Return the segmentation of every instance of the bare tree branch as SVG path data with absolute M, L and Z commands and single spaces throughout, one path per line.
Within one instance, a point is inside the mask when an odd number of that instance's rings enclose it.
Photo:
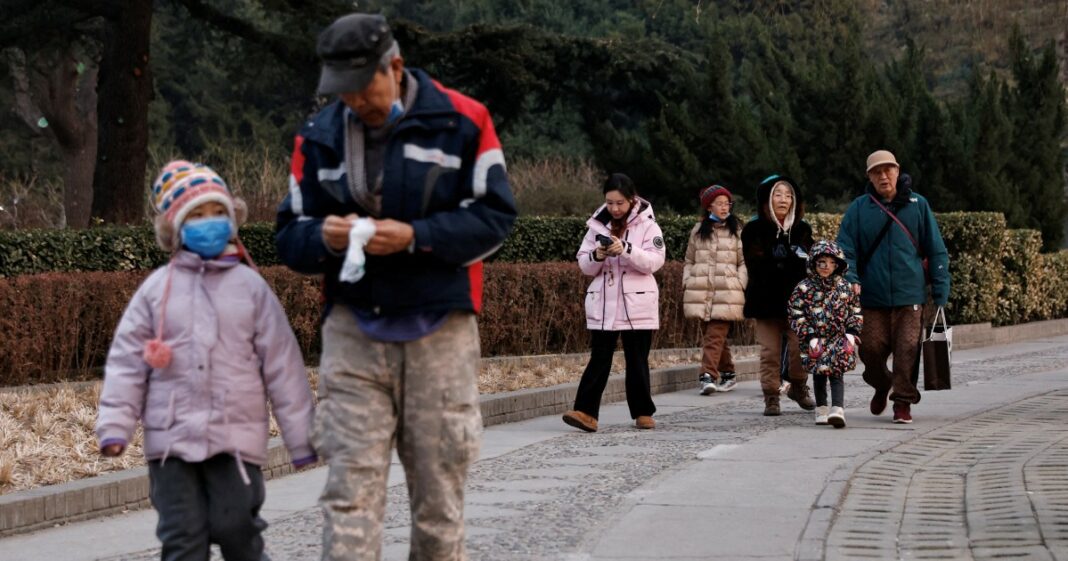
M 93 16 L 102 16 L 111 19 L 117 19 L 124 8 L 123 3 L 118 0 L 53 0 L 70 8 L 78 10 L 85 14 Z
M 307 72 L 309 68 L 317 68 L 318 64 L 312 45 L 306 45 L 294 40 L 294 37 L 261 30 L 247 21 L 220 11 L 209 3 L 201 0 L 176 0 L 188 10 L 193 17 L 206 22 L 221 30 L 266 48 L 282 63 L 300 72 Z
M 42 117 L 43 113 L 33 100 L 33 96 L 30 89 L 30 80 L 28 74 L 26 56 L 24 52 L 16 48 L 7 48 L 4 52 L 13 81 L 15 101 L 15 113 L 35 134 L 42 134 L 37 121 Z

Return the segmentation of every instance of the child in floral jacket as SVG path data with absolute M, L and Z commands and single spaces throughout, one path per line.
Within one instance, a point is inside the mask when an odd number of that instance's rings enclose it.
M 802 363 L 805 369 L 813 375 L 816 404 L 816 424 L 843 428 L 845 424 L 843 404 L 844 398 L 843 373 L 856 367 L 856 357 L 863 322 L 859 298 L 844 276 L 848 266 L 838 245 L 831 241 L 818 241 L 810 248 L 809 275 L 797 285 L 788 301 L 788 315 L 791 327 L 797 335 L 802 351 Z M 831 408 L 827 407 L 827 383 L 829 379 L 831 388 Z

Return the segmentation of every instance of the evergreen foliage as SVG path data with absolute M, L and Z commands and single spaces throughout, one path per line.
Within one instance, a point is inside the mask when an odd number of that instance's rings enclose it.
M 1039 229 L 1046 249 L 1060 246 L 1067 209 L 1064 194 L 1065 92 L 1053 43 L 1036 51 L 1022 30 L 991 40 L 1003 45 L 1008 59 L 984 64 L 979 55 L 961 58 L 952 73 L 966 77 L 957 96 L 935 97 L 945 89 L 945 53 L 934 51 L 945 39 L 930 37 L 929 13 L 915 19 L 925 27 L 899 26 L 888 32 L 886 22 L 905 22 L 894 7 L 881 11 L 881 27 L 873 32 L 873 13 L 848 0 L 776 0 L 696 2 L 692 0 L 466 0 L 460 3 L 423 0 L 374 0 L 359 7 L 389 15 L 408 64 L 425 68 L 443 83 L 485 102 L 492 112 L 509 159 L 592 158 L 601 170 L 627 172 L 661 211 L 690 212 L 695 191 L 716 180 L 750 200 L 756 183 L 771 172 L 788 174 L 802 183 L 810 211 L 838 212 L 864 188 L 864 156 L 880 147 L 894 151 L 916 187 L 940 211 L 1003 211 L 1010 227 Z M 267 144 L 284 160 L 295 128 L 324 100 L 314 97 L 318 69 L 313 55 L 316 32 L 352 4 L 334 0 L 298 3 L 287 0 L 167 0 L 155 3 L 151 64 L 156 86 L 149 116 L 151 152 L 197 157 L 227 146 L 236 151 Z M 29 130 L 6 126 L 0 133 L 0 162 L 5 175 L 26 175 L 54 169 L 56 158 L 43 157 Z M 0 45 L 19 35 L 15 25 L 0 23 Z M 16 44 L 26 50 L 37 46 L 27 38 Z M 929 61 L 933 55 L 941 66 L 936 77 Z M 0 86 L 0 100 L 9 100 L 9 90 Z

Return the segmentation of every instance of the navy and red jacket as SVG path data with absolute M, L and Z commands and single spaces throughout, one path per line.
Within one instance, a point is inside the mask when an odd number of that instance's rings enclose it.
M 326 307 L 340 301 L 375 315 L 390 316 L 453 310 L 481 311 L 482 291 L 482 260 L 498 250 L 513 227 L 517 213 L 507 177 L 502 150 L 487 109 L 481 103 L 440 85 L 421 70 L 409 69 L 419 89 L 415 101 L 391 133 L 385 150 L 380 218 L 390 218 L 411 224 L 415 233 L 415 251 L 382 256 L 368 255 L 363 279 L 355 283 L 342 283 L 337 279 L 344 257 L 327 249 L 322 236 L 322 225 L 326 215 L 370 215 L 351 195 L 344 160 L 346 106 L 339 100 L 321 110 L 305 124 L 296 138 L 292 157 L 289 193 L 277 210 L 276 246 L 283 263 L 304 274 L 324 274 L 324 294 Z

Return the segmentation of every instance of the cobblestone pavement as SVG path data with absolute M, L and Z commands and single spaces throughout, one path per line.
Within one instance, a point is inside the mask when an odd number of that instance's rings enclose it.
M 1061 390 L 1025 400 L 951 424 L 904 443 L 868 461 L 856 471 L 827 541 L 827 559 L 946 559 L 963 560 L 1014 559 L 1068 559 L 1068 430 L 1068 391 Z
M 948 425 L 907 441 L 860 465 L 827 537 L 827 559 L 986 559 L 1008 554 L 1037 559 L 1067 559 L 1068 543 L 1068 446 L 1063 429 L 1068 418 L 1068 391 L 1061 391 L 1023 401 Z M 516 561 L 585 559 L 604 525 L 611 523 L 626 494 L 677 467 L 693 461 L 697 453 L 718 444 L 741 444 L 773 429 L 811 424 L 811 414 L 784 400 L 785 416 L 774 418 L 761 417 L 762 401 L 756 396 L 657 416 L 657 430 L 641 432 L 619 424 L 590 435 L 561 427 L 560 436 L 476 464 L 470 474 L 467 496 L 468 549 L 472 560 Z M 1040 372 L 1063 368 L 1068 359 L 1068 344 L 954 364 L 954 384 L 959 387 L 974 382 L 994 380 L 1014 371 Z M 274 560 L 312 560 L 321 557 L 321 514 L 315 507 L 273 522 L 265 534 Z M 408 499 L 403 484 L 390 488 L 386 525 L 385 559 L 403 559 L 407 557 Z M 849 375 L 846 388 L 847 407 L 866 407 L 870 392 L 857 375 Z M 158 549 L 122 559 L 158 559 Z

